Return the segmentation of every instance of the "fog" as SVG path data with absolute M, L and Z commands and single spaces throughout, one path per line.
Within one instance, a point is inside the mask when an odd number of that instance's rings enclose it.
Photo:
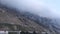
M 59 14 L 60 16 L 60 12 L 56 11 L 49 6 L 49 5 L 45 3 L 41 0 L 0 0 L 0 3 L 5 4 L 3 5 L 9 6 L 13 8 L 16 8 L 21 11 L 26 11 L 31 13 L 36 14 L 40 16 L 52 18 L 60 18 Z
M 59 15 L 60 15 L 60 12 L 55 9 L 53 7 L 55 7 L 50 4 L 46 3 L 43 1 L 42 0 L 0 0 L 0 3 L 6 6 L 5 6 L 12 7 L 12 8 L 15 8 L 17 9 L 24 12 L 29 12 L 43 17 L 47 17 L 47 18 L 58 18 L 56 21 L 53 19 L 51 23 L 54 23 L 51 25 L 49 27 L 54 29 L 53 30 L 56 30 L 57 27 L 57 31 L 59 31 L 60 32 L 59 28 L 60 29 L 60 16 Z M 54 25 L 56 28 L 54 28 L 51 26 Z M 50 21 L 49 21 L 50 22 Z M 41 23 L 42 23 L 42 22 Z M 50 23 L 49 23 L 50 24 Z

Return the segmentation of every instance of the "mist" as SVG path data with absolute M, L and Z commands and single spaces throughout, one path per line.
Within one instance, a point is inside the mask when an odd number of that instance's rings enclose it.
M 24 12 L 29 12 L 43 17 L 47 17 L 47 18 L 54 18 L 52 22 L 55 27 L 58 28 L 57 30 L 60 29 L 59 26 L 60 26 L 60 16 L 59 15 L 60 15 L 60 12 L 54 9 L 53 9 L 53 6 L 51 7 L 51 4 L 48 4 L 42 1 L 42 0 L 0 0 L 0 3 L 6 6 L 5 6 L 12 7 L 12 8 L 15 8 L 17 9 Z M 57 20 L 56 21 L 54 20 L 56 18 Z M 58 19 L 57 18 L 58 18 Z M 52 26 L 51 27 L 52 27 Z
M 60 12 L 59 12 L 55 10 L 51 8 L 53 7 L 51 7 L 47 4 L 41 0 L 0 0 L 0 4 L 1 3 L 4 5 L 9 6 L 13 8 L 15 8 L 21 11 L 25 11 L 28 12 L 39 15 L 39 16 L 51 18 L 60 18 L 59 14 L 60 16 Z

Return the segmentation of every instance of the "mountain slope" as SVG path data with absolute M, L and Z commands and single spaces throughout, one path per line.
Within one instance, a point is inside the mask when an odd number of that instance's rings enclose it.
M 40 33 L 41 32 L 48 32 L 50 34 L 56 34 L 57 33 L 56 28 L 52 21 L 54 20 L 44 17 L 41 17 L 37 15 L 29 13 L 30 12 L 22 12 L 20 11 L 16 12 L 18 11 L 14 9 L 10 9 L 6 7 L 0 5 L 1 6 L 0 9 L 0 30 L 17 30 L 30 31 L 34 31 L 34 30 Z M 57 27 L 57 29 L 58 29 L 58 28 Z M 58 32 L 58 34 L 59 34 L 59 33 Z
M 0 23 L 4 25 L 1 25 L 2 29 L 1 27 L 0 30 L 17 30 L 17 26 L 18 28 L 19 30 L 30 31 L 34 31 L 35 30 L 39 32 L 41 31 L 45 31 L 43 30 L 44 28 L 33 21 L 29 20 L 29 19 L 22 16 L 21 17 L 21 13 L 19 18 L 17 15 L 17 14 L 9 10 L 4 8 L 0 8 Z M 6 26 L 6 24 L 7 24 L 7 25 Z M 9 24 L 9 25 L 8 26 L 8 24 Z M 20 27 L 18 27 L 18 26 L 19 26 Z M 43 28 L 43 29 L 42 30 L 42 28 Z

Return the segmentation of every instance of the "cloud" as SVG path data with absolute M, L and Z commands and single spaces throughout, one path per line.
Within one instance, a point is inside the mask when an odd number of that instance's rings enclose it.
M 48 4 L 41 0 L 0 0 L 1 3 L 8 6 L 15 8 L 17 8 L 17 9 L 22 11 L 26 11 L 36 14 L 40 16 L 52 18 L 59 18 L 60 17 L 59 14 L 60 16 L 59 12 L 58 12 L 53 8 L 51 7 L 54 7 L 50 4 Z

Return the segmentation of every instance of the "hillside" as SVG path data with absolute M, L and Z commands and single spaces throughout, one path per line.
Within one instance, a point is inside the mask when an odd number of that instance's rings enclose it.
M 40 33 L 42 32 L 48 32 L 49 34 L 56 34 L 57 33 L 56 28 L 52 22 L 51 21 L 53 20 L 45 17 L 41 17 L 37 15 L 35 15 L 28 12 L 21 12 L 22 11 L 18 12 L 16 10 L 13 9 L 9 9 L 10 8 L 4 7 L 4 6 L 0 7 L 0 30 L 6 31 L 5 30 L 8 30 L 8 31 L 16 31 L 16 30 L 22 30 L 22 31 L 36 31 Z M 55 27 L 54 29 L 53 27 Z M 0 5 L 1 6 L 1 5 Z M 59 34 L 59 33 L 58 33 Z

